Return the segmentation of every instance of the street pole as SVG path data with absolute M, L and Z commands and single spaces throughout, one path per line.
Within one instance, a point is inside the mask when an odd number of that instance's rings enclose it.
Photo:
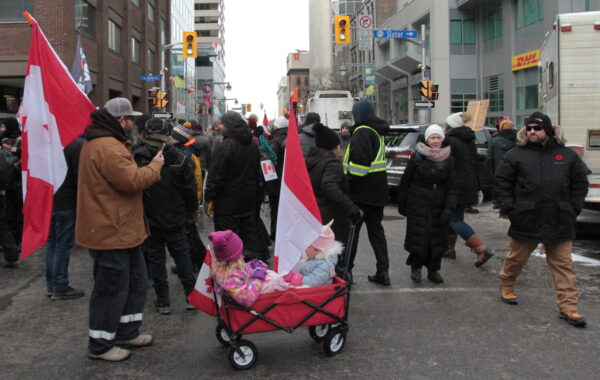
M 425 42 L 425 32 L 426 28 L 424 24 L 421 24 L 421 62 L 422 80 L 427 80 L 429 75 L 425 61 L 426 57 Z M 429 124 L 431 119 L 431 110 L 429 106 L 429 99 L 425 99 L 428 105 L 426 109 L 419 108 L 418 113 L 419 124 Z

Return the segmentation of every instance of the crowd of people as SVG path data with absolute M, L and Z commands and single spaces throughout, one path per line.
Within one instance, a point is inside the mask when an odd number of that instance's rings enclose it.
M 68 273 L 69 258 L 74 244 L 87 248 L 94 262 L 94 286 L 90 296 L 88 357 L 122 362 L 132 354 L 125 348 L 151 346 L 154 337 L 140 332 L 149 279 L 154 287 L 156 312 L 171 314 L 171 299 L 166 262 L 166 249 L 176 265 L 171 269 L 181 282 L 187 309 L 195 309 L 186 299 L 192 291 L 206 251 L 196 223 L 201 210 L 214 221 L 214 232 L 209 235 L 217 260 L 212 270 L 221 291 L 228 291 L 239 303 L 248 305 L 262 292 L 330 283 L 335 274 L 352 283 L 358 240 L 346 247 L 351 224 L 359 232 L 364 223 L 376 261 L 375 271 L 367 280 L 383 286 L 390 286 L 388 247 L 382 220 L 388 195 L 384 136 L 389 132 L 389 124 L 375 115 L 375 106 L 368 100 L 357 101 L 352 108 L 354 125 L 344 124 L 338 133 L 322 124 L 318 114 L 309 112 L 298 130 L 311 184 L 324 223 L 322 235 L 304 251 L 301 269 L 282 277 L 268 269 L 270 247 L 275 241 L 280 188 L 290 117 L 286 112 L 266 126 L 258 126 L 255 114 L 246 119 L 234 112 L 227 112 L 206 129 L 196 120 L 172 122 L 135 112 L 127 99 L 116 97 L 91 114 L 92 122 L 81 136 L 63 149 L 69 172 L 56 194 L 45 255 L 47 296 L 55 300 L 82 298 L 85 292 L 70 285 Z M 489 145 L 487 161 L 496 179 L 495 206 L 510 223 L 511 251 L 507 254 L 500 273 L 501 301 L 517 305 L 515 282 L 532 251 L 543 242 L 554 281 L 560 317 L 581 328 L 587 321 L 577 311 L 577 294 L 570 256 L 576 216 L 581 210 L 587 190 L 587 168 L 577 154 L 563 145 L 560 129 L 545 115 L 536 111 L 517 133 L 514 123 L 505 117 Z M 464 218 L 464 211 L 480 201 L 475 136 L 466 113 L 449 114 L 444 126 L 433 124 L 426 129 L 408 163 L 398 189 L 398 212 L 406 218 L 405 248 L 412 281 L 421 283 L 423 266 L 427 269 L 427 278 L 436 285 L 445 282 L 441 274 L 442 258 L 456 259 L 455 244 L 460 236 L 476 256 L 475 267 L 482 267 L 494 254 Z M 0 237 L 7 267 L 18 268 L 21 225 L 20 130 L 17 118 L 3 120 L 0 162 Z M 267 177 L 260 168 L 263 161 L 270 160 L 277 175 Z M 260 213 L 265 203 L 270 207 L 270 226 L 265 226 Z

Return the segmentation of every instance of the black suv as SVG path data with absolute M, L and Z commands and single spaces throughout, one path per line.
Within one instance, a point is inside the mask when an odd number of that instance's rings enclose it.
M 396 191 L 409 159 L 416 150 L 416 144 L 420 136 L 424 134 L 428 125 L 391 125 L 390 132 L 385 138 L 387 163 L 387 172 L 388 186 L 391 191 Z M 477 163 L 481 186 L 486 198 L 490 198 L 494 183 L 493 178 L 487 167 L 485 160 L 488 143 L 496 129 L 487 127 L 482 130 L 475 131 L 476 137 L 475 142 L 480 159 Z

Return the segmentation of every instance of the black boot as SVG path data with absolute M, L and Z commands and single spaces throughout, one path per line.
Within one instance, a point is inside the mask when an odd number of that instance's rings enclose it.
M 422 279 L 422 275 L 421 268 L 412 267 L 411 270 L 411 279 L 416 283 L 420 283 Z
M 428 276 L 427 276 L 429 280 L 435 283 L 443 283 L 443 279 L 439 272 L 440 271 L 433 271 L 429 270 L 428 272 Z
M 379 284 L 388 286 L 391 284 L 389 278 L 387 270 L 378 270 L 374 276 L 368 276 L 368 280 Z

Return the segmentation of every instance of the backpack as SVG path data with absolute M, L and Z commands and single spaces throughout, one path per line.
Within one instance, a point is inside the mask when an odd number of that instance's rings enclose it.
M 13 154 L 8 151 L 4 149 L 0 149 L 0 190 L 6 189 L 12 178 L 13 174 L 15 170 L 15 165 L 17 158 Z

